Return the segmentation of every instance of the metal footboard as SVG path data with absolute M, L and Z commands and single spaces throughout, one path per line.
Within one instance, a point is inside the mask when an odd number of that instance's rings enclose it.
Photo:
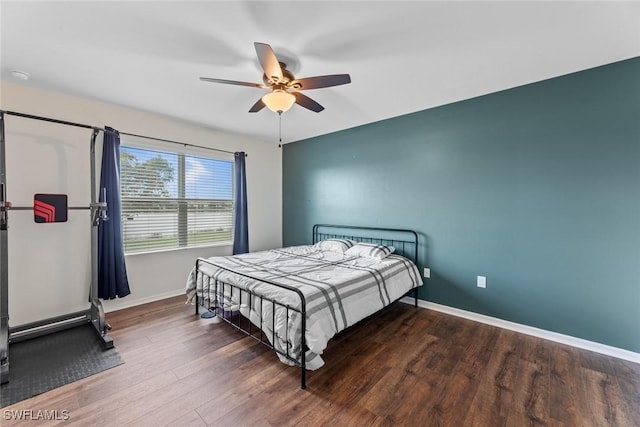
M 260 342 L 300 367 L 301 371 L 301 388 L 306 389 L 306 353 L 307 349 L 305 332 L 306 328 L 306 301 L 302 292 L 297 288 L 283 284 L 257 278 L 225 268 L 208 259 L 198 257 L 196 261 L 194 277 L 196 288 L 195 313 L 199 314 L 200 305 L 214 312 L 218 317 L 242 332 Z M 231 273 L 291 291 L 297 294 L 300 300 L 300 307 L 296 308 L 256 293 L 241 286 L 221 281 L 200 270 L 200 266 L 204 263 Z M 290 351 L 288 334 L 290 330 L 289 323 L 291 311 L 297 313 L 300 317 L 300 359 L 295 358 Z M 277 307 L 286 311 L 286 335 L 284 339 L 287 347 L 284 351 L 274 345 L 277 339 L 275 329 Z M 260 308 L 259 316 L 261 325 L 256 326 L 250 318 L 244 318 L 240 311 L 244 304 L 249 306 L 249 316 L 257 303 Z M 263 315 L 265 304 L 271 307 L 271 331 L 270 338 L 264 331 L 264 319 Z M 226 301 L 229 294 L 229 301 L 238 306 L 238 310 L 233 310 Z M 200 295 L 197 289 L 198 282 L 202 281 L 202 290 Z M 210 298 L 212 294 L 215 298 L 212 302 Z M 237 295 L 237 300 L 233 300 L 233 295 Z

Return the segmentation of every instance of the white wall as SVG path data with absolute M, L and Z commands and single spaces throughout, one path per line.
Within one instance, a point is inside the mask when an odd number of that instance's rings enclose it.
M 250 250 L 260 250 L 281 246 L 282 226 L 282 196 L 281 149 L 272 143 L 251 138 L 217 131 L 170 118 L 86 99 L 2 81 L 0 85 L 0 109 L 43 116 L 101 127 L 110 126 L 120 131 L 157 137 L 232 151 L 244 151 L 248 153 L 246 160 Z M 90 222 L 88 211 L 69 211 L 69 222 L 54 224 L 34 224 L 31 211 L 14 211 L 9 213 L 9 303 L 10 325 L 14 326 L 87 308 L 87 299 L 90 277 Z M 89 146 L 92 131 L 5 115 L 5 128 L 7 155 L 7 197 L 15 206 L 32 206 L 34 193 L 68 193 L 70 206 L 88 206 L 90 199 Z M 124 298 L 104 302 L 105 310 L 109 311 L 182 293 L 187 275 L 197 256 L 231 254 L 229 245 L 208 248 L 188 249 L 149 254 L 130 255 L 126 258 L 131 294 Z M 102 132 L 97 139 L 102 142 Z

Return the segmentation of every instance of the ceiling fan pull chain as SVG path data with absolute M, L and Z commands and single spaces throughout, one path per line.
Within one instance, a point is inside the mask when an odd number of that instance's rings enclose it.
M 278 147 L 281 147 L 282 139 L 282 111 L 278 111 L 279 119 L 279 143 Z

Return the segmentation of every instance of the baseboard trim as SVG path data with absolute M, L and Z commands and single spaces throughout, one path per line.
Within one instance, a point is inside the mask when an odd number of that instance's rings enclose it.
M 105 314 L 107 313 L 133 307 L 140 305 L 158 301 L 169 298 L 181 295 L 185 295 L 185 302 L 186 300 L 186 295 L 184 289 L 180 290 L 171 291 L 143 298 L 127 300 L 117 300 L 113 302 L 109 301 L 102 301 Z
M 521 333 L 591 351 L 640 364 L 640 354 L 627 350 L 595 342 L 538 328 L 501 319 L 452 307 L 428 301 L 418 300 L 418 307 L 429 309 L 497 327 Z M 111 312 L 177 296 L 184 295 L 184 290 L 178 290 L 143 298 L 124 301 L 118 301 L 109 307 L 104 307 L 105 314 Z M 416 300 L 412 297 L 404 297 L 400 301 L 404 303 L 413 305 Z
M 468 319 L 474 321 L 533 336 L 591 351 L 625 360 L 640 364 L 640 354 L 627 350 L 590 341 L 575 337 L 517 323 L 452 307 L 432 302 L 422 300 L 418 300 L 418 306 L 424 308 Z M 416 303 L 414 297 L 404 297 L 399 301 L 412 305 Z

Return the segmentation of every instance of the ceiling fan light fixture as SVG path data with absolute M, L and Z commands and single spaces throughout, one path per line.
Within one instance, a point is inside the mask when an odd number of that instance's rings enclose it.
M 290 93 L 280 89 L 277 89 L 267 94 L 262 97 L 263 102 L 271 111 L 280 113 L 288 111 L 292 106 L 295 103 L 296 97 Z

